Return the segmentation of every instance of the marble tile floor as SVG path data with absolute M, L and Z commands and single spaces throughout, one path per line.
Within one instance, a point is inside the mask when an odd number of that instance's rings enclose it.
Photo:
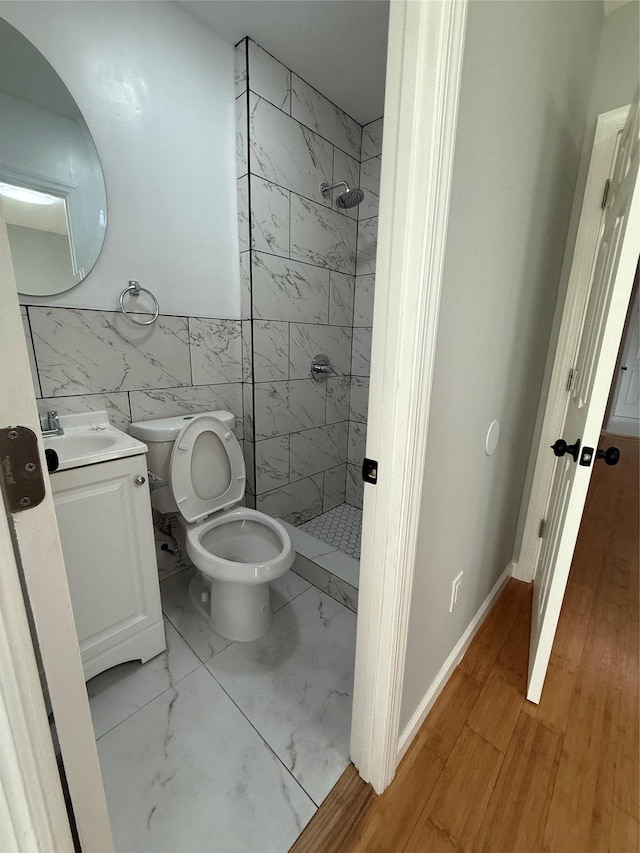
M 192 572 L 186 570 L 161 582 L 168 650 L 145 664 L 127 663 L 94 677 L 87 685 L 98 749 L 117 852 L 152 851 L 159 853 L 286 853 L 347 766 L 355 647 L 356 615 L 292 571 L 271 585 L 275 622 L 267 636 L 253 643 L 232 643 L 214 633 L 189 605 L 187 587 Z

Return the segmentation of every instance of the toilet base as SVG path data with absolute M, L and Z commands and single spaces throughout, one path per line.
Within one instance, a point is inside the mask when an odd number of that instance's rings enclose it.
M 242 642 L 254 641 L 265 635 L 271 627 L 273 620 L 269 584 L 244 584 L 208 579 L 199 570 L 189 583 L 189 595 L 197 611 L 210 624 L 214 631 L 227 639 Z

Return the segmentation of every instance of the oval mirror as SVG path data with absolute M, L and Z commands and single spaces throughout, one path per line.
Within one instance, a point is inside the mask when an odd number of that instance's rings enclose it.
M 61 79 L 35 47 L 12 26 L 0 18 L 0 203 L 7 226 L 18 291 L 22 294 L 42 296 L 66 291 L 82 281 L 94 265 L 102 248 L 106 224 L 106 197 L 104 180 L 95 144 L 77 105 Z

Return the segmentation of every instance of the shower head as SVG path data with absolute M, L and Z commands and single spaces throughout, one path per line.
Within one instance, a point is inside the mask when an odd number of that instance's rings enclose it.
M 358 187 L 351 190 L 346 181 L 341 181 L 331 185 L 326 182 L 322 183 L 320 188 L 323 195 L 327 195 L 331 191 L 337 187 L 344 186 L 345 190 L 336 198 L 336 205 L 342 209 L 348 209 L 358 205 L 364 200 L 364 191 Z
M 360 187 L 352 189 L 347 188 L 347 190 L 339 195 L 336 201 L 337 206 L 343 209 L 348 209 L 358 205 L 364 200 L 364 192 Z

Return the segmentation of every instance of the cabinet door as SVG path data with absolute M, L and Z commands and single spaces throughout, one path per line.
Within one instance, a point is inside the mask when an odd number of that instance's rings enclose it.
M 125 645 L 128 639 L 161 620 L 161 611 L 146 468 L 144 455 L 55 473 L 52 477 L 55 507 L 60 531 L 77 632 L 84 664 L 115 646 Z M 124 653 L 121 661 L 141 655 Z M 135 484 L 138 477 L 144 477 L 143 485 Z M 121 662 L 115 658 L 109 664 Z

